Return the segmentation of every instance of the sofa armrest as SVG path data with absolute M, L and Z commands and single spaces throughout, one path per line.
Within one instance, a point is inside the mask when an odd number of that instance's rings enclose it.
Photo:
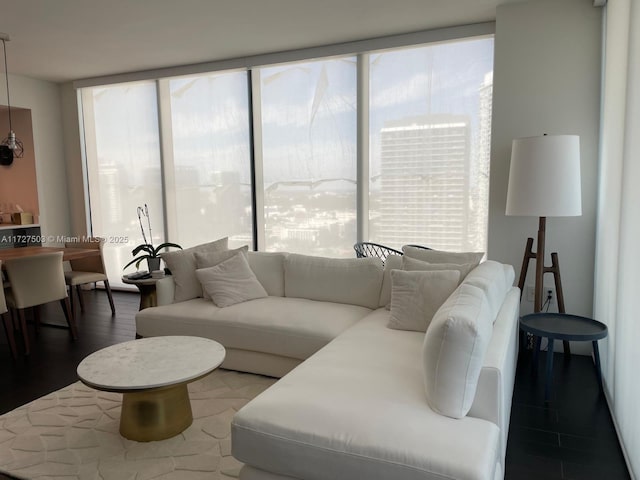
M 468 416 L 489 420 L 500 428 L 503 468 L 506 451 L 506 447 L 515 377 L 518 349 L 518 328 L 520 297 L 520 290 L 514 286 L 507 294 L 496 318 L 493 328 L 493 332 L 482 367 L 474 400 Z
M 160 279 L 156 283 L 157 306 L 165 305 L 172 304 L 174 300 L 175 285 L 174 280 L 172 276 L 169 275 Z

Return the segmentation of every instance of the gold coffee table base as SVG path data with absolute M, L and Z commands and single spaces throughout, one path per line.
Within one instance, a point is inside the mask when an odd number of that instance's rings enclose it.
M 166 439 L 178 435 L 192 424 L 193 419 L 187 384 L 208 375 L 222 363 L 226 353 L 223 346 L 210 339 L 187 336 L 161 336 L 129 341 L 109 346 L 89 355 L 78 365 L 77 372 L 81 382 L 95 389 L 123 394 L 120 424 L 120 434 L 127 439 L 142 442 Z
M 120 425 L 120 434 L 127 439 L 144 442 L 167 439 L 180 433 L 192 424 L 193 419 L 190 401 L 186 382 L 169 387 L 124 393 L 122 405 Z

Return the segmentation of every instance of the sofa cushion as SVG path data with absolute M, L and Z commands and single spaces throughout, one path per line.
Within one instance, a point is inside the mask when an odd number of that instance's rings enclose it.
M 187 301 L 143 309 L 135 314 L 136 328 L 136 333 L 143 337 L 170 335 L 190 335 L 216 339 L 206 334 L 215 313 L 221 309 L 210 301 L 203 298 L 196 298 Z
M 238 253 L 242 253 L 246 257 L 249 248 L 246 245 L 235 249 L 232 249 L 216 251 L 200 252 L 196 251 L 194 254 L 196 261 L 196 270 L 215 266 L 229 259 Z M 210 295 L 202 284 L 202 280 L 195 274 L 201 284 L 203 293 L 202 296 L 206 299 L 211 299 Z
M 499 456 L 499 430 L 494 423 L 470 417 L 456 420 L 437 414 L 428 406 L 424 397 L 420 359 L 423 333 L 386 329 L 389 312 L 380 308 L 349 329 L 245 406 L 235 416 L 232 423 L 232 454 L 239 460 L 260 469 L 297 478 L 360 479 L 374 480 L 405 479 L 493 479 Z
M 284 263 L 285 259 L 288 254 L 283 252 L 260 252 L 248 251 L 248 257 L 249 265 L 262 285 L 270 296 L 274 296 L 283 297 L 285 294 L 284 281 Z
M 473 402 L 485 353 L 491 337 L 494 318 L 486 296 L 483 290 L 464 281 L 435 314 L 425 336 L 422 353 L 424 365 L 424 383 L 428 404 L 437 412 L 453 418 L 462 418 L 466 416 Z
M 389 310 L 391 298 L 391 279 L 390 272 L 394 269 L 402 269 L 402 256 L 398 255 L 389 255 L 385 260 L 384 266 L 382 287 L 381 288 L 379 303 L 378 307 L 385 307 Z
M 363 306 L 372 309 L 378 308 L 383 272 L 382 261 L 377 258 L 358 258 L 344 259 L 309 256 L 296 254 L 289 254 L 285 261 L 285 296 L 290 297 Z
M 358 306 L 282 297 L 267 297 L 241 303 L 225 308 L 219 308 L 210 301 L 201 298 L 175 304 L 144 309 L 136 314 L 137 332 L 143 336 L 176 335 L 190 335 L 206 337 L 217 341 L 227 348 L 234 348 L 267 353 L 300 359 L 306 359 L 333 339 L 343 331 L 368 314 L 372 310 Z
M 478 265 L 484 256 L 484 252 L 453 252 L 433 250 L 424 249 L 410 246 L 403 246 L 402 249 L 404 255 L 420 260 L 432 263 L 445 263 L 462 264 L 473 263 L 474 265 Z
M 456 270 L 412 271 L 392 270 L 391 275 L 392 281 L 391 312 L 388 327 L 395 329 L 425 332 L 435 313 L 456 288 L 460 277 L 460 272 Z
M 267 293 L 250 268 L 246 258 L 244 252 L 238 252 L 231 257 L 214 266 L 196 270 L 196 275 L 202 285 L 204 291 L 218 307 L 228 307 L 243 302 L 255 299 L 267 297 Z
M 216 241 L 192 247 L 187 249 L 163 253 L 161 256 L 167 266 L 171 271 L 173 279 L 175 283 L 174 302 L 180 302 L 203 296 L 202 288 L 195 274 L 196 267 L 195 252 L 205 252 L 225 250 L 228 248 L 228 238 L 226 237 Z

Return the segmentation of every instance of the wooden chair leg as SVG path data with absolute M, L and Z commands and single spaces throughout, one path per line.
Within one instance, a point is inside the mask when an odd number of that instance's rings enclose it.
M 67 322 L 69 326 L 71 335 L 74 340 L 78 339 L 77 327 L 76 324 L 75 319 L 71 310 L 71 306 L 68 297 L 64 297 L 66 298 L 60 300 L 61 305 L 66 318 Z
M 68 293 L 70 304 L 71 314 L 75 317 L 75 305 L 74 292 L 74 288 L 71 284 L 70 286 L 69 284 Z
M 81 285 L 77 285 L 76 288 L 77 296 L 79 301 L 81 313 L 85 311 L 85 309 L 83 297 L 82 288 L 81 290 Z
M 33 307 L 34 317 L 34 326 L 36 337 L 39 333 L 40 328 L 40 305 L 37 305 Z
M 24 309 L 17 309 L 18 318 L 19 318 L 21 326 L 25 349 L 25 355 L 30 355 L 30 345 L 27 327 L 25 314 Z
M 14 309 L 10 308 L 9 311 L 10 316 L 12 320 L 14 331 L 15 332 L 19 331 L 20 330 L 19 319 L 17 313 L 18 312 Z
M 11 353 L 14 360 L 18 359 L 17 358 L 17 347 L 15 341 L 13 323 L 10 316 L 6 313 L 1 315 L 4 327 L 7 337 Z
M 112 313 L 112 315 L 115 315 L 116 313 L 113 299 L 112 294 L 110 287 L 109 281 L 108 280 L 104 280 L 105 289 L 107 294 Z

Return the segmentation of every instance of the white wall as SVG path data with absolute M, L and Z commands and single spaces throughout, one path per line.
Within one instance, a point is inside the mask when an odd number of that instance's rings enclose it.
M 601 54 L 601 9 L 593 7 L 592 0 L 549 0 L 506 5 L 497 8 L 495 50 L 488 258 L 514 265 L 519 275 L 527 236 L 536 239 L 538 224 L 537 217 L 505 217 L 506 196 L 512 140 L 519 137 L 548 134 L 576 134 L 580 136 L 583 215 L 579 217 L 547 218 L 546 265 L 550 265 L 550 252 L 558 252 L 566 308 L 567 312 L 588 316 L 592 314 L 598 157 Z M 522 313 L 532 312 L 534 305 L 524 298 Z M 531 261 L 527 285 L 533 285 L 533 271 L 536 265 Z M 553 277 L 547 273 L 544 284 L 553 285 Z
M 10 85 L 11 101 L 13 106 L 31 109 L 35 155 L 41 230 L 44 236 L 70 235 L 70 223 L 69 202 L 67 194 L 67 175 L 64 150 L 63 127 L 60 98 L 60 87 L 54 83 L 10 74 Z M 1 132 L 3 138 L 7 132 Z

